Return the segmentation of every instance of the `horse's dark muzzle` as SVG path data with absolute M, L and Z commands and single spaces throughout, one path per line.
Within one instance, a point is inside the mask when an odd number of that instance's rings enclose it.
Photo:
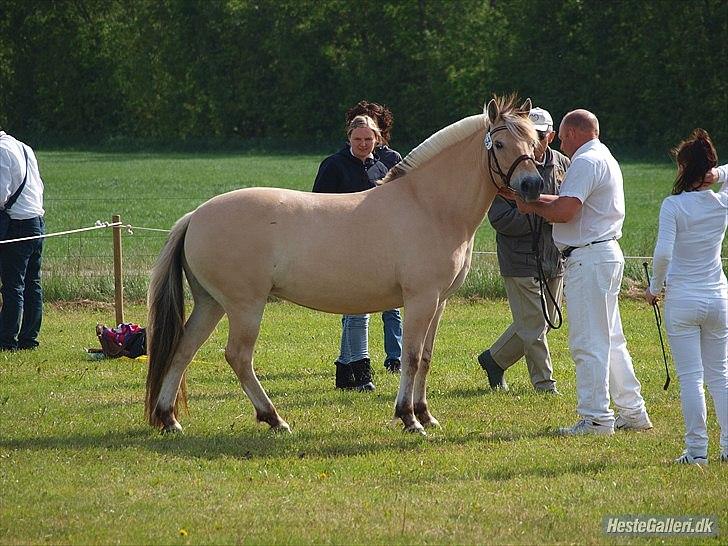
M 537 175 L 532 175 L 525 178 L 520 182 L 520 186 L 517 190 L 526 202 L 532 202 L 538 200 L 538 199 L 544 188 L 544 182 L 541 176 Z

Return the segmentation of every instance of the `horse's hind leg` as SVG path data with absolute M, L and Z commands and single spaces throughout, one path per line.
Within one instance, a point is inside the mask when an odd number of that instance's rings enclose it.
M 290 427 L 279 415 L 258 380 L 253 368 L 253 355 L 254 347 L 259 331 L 265 300 L 260 303 L 249 307 L 236 313 L 228 312 L 230 326 L 228 342 L 225 352 L 226 359 L 237 375 L 244 391 L 255 408 L 256 418 L 259 422 L 267 422 L 274 431 L 281 431 L 290 432 Z
M 421 295 L 417 300 L 411 301 L 405 300 L 404 334 L 403 353 L 403 363 L 400 378 L 400 385 L 395 406 L 395 417 L 402 420 L 405 431 L 424 433 L 424 427 L 415 416 L 413 402 L 413 384 L 419 368 L 425 341 L 430 325 L 437 311 L 438 303 L 436 296 L 424 299 Z
M 174 432 L 183 430 L 175 417 L 175 404 L 180 388 L 185 388 L 183 381 L 184 372 L 198 350 L 208 338 L 224 314 L 222 307 L 209 296 L 196 296 L 195 305 L 185 325 L 185 329 L 176 351 L 169 370 L 162 383 L 155 412 L 163 424 L 162 432 Z
M 424 427 L 435 427 L 439 426 L 439 422 L 430 414 L 426 397 L 426 379 L 430 368 L 435 338 L 440 319 L 442 315 L 446 302 L 443 301 L 439 306 L 430 324 L 424 344 L 419 366 L 414 381 L 413 401 L 414 413 L 417 418 Z

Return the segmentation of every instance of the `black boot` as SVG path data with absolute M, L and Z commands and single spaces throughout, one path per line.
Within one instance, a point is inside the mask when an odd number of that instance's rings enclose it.
M 355 388 L 355 380 L 352 365 L 345 365 L 337 361 L 335 362 L 336 370 L 335 388 L 340 389 L 349 390 Z
M 486 371 L 491 389 L 496 390 L 508 390 L 507 384 L 504 378 L 504 371 L 493 358 L 489 350 L 487 350 L 478 356 L 478 361 L 481 367 Z
M 372 379 L 372 370 L 370 362 L 370 359 L 367 358 L 351 363 L 353 370 L 355 382 L 354 388 L 358 391 L 372 391 L 376 389 Z
M 398 359 L 392 358 L 385 360 L 384 365 L 385 369 L 391 373 L 395 374 L 399 374 L 401 371 L 401 361 Z

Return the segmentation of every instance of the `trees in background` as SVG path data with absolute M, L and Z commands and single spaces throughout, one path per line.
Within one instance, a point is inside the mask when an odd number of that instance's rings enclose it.
M 586 107 L 599 115 L 605 141 L 622 150 L 664 152 L 697 125 L 710 130 L 720 149 L 728 148 L 728 4 L 723 0 L 680 1 L 520 0 L 57 0 L 0 0 L 0 124 L 29 140 L 92 142 L 120 137 L 163 141 L 266 138 L 326 142 L 342 138 L 344 109 L 362 98 L 383 102 L 395 111 L 395 143 L 416 143 L 460 117 L 480 112 L 490 94 L 514 91 L 551 110 L 557 119 L 571 108 Z

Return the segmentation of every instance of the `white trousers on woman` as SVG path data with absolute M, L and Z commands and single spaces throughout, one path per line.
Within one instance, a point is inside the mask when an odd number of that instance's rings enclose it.
M 640 384 L 635 375 L 622 327 L 618 301 L 624 266 L 624 257 L 618 244 L 615 240 L 575 249 L 567 260 L 565 274 L 565 293 L 567 304 L 569 331 L 569 348 L 576 367 L 577 413 L 581 418 L 606 426 L 613 426 L 614 414 L 610 407 L 610 393 L 616 407 L 625 418 L 638 418 L 646 412 Z
M 720 447 L 728 451 L 728 300 L 719 298 L 707 299 L 672 299 L 668 297 L 665 304 L 665 320 L 668 337 L 680 384 L 680 394 L 685 427 L 685 444 L 691 456 L 707 457 L 708 439 L 706 420 L 707 415 L 704 388 L 706 384 L 712 397 L 721 432 Z

